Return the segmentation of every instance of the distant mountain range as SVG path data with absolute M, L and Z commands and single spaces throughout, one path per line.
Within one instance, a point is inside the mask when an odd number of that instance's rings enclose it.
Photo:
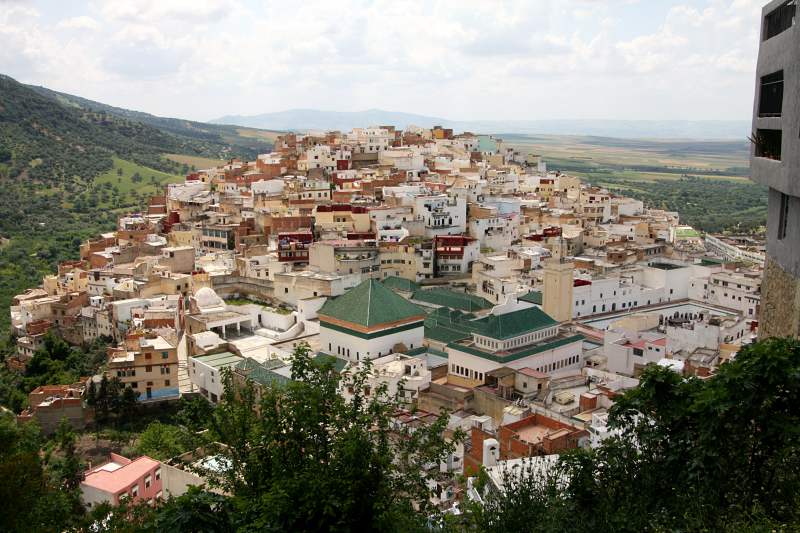
M 354 127 L 364 127 L 372 125 L 392 125 L 402 128 L 412 125 L 429 128 L 437 124 L 461 132 L 488 133 L 578 135 L 627 138 L 686 139 L 746 139 L 750 131 L 750 122 L 745 120 L 546 120 L 483 120 L 473 121 L 451 120 L 445 118 L 376 109 L 352 112 L 342 112 L 307 109 L 294 109 L 279 112 L 245 116 L 239 115 L 224 116 L 209 122 L 216 124 L 226 124 L 274 130 L 349 130 Z

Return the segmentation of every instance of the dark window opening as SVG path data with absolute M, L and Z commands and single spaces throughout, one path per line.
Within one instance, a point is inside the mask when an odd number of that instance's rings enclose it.
M 780 206 L 778 228 L 778 233 L 777 237 L 780 241 L 785 238 L 787 233 L 787 227 L 789 211 L 789 196 L 785 194 L 781 193 L 780 198 Z
M 781 5 L 765 16 L 764 33 L 763 40 L 767 40 L 777 35 L 790 28 L 794 23 L 796 4 L 796 0 L 789 0 Z
M 777 160 L 781 160 L 781 149 L 782 131 L 770 129 L 758 129 L 753 139 L 755 146 L 755 156 L 760 157 Z
M 781 116 L 782 110 L 783 88 L 783 70 L 761 77 L 759 100 L 759 117 L 777 117 Z

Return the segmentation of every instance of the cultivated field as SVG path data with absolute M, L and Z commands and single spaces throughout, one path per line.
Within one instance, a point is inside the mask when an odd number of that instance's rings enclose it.
M 207 169 L 225 164 L 225 161 L 219 159 L 215 159 L 197 156 L 193 156 L 178 154 L 166 154 L 164 157 L 175 162 L 189 166 L 189 167 L 193 167 L 198 170 Z

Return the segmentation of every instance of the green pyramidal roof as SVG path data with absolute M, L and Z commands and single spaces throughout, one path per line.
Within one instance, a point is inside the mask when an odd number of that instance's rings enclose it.
M 327 300 L 317 314 L 368 327 L 401 321 L 413 317 L 424 317 L 425 313 L 423 309 L 400 296 L 374 279 L 369 279 L 340 296 Z
M 559 323 L 538 308 L 534 307 L 499 315 L 489 315 L 473 322 L 481 328 L 480 334 L 496 339 L 505 339 L 515 337 L 533 331 L 553 326 Z

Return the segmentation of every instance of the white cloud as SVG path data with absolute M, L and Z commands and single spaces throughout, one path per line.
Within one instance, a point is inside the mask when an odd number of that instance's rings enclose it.
M 95 30 L 99 28 L 99 23 L 91 17 L 83 15 L 85 16 L 78 16 L 65 19 L 59 22 L 56 27 L 60 29 L 89 30 Z
M 65 14 L 56 0 L 27 3 L 0 2 L 0 69 L 13 76 L 109 103 L 162 114 L 204 119 L 225 114 L 250 114 L 299 107 L 351 110 L 377 107 L 459 118 L 747 118 L 750 111 L 760 8 L 760 0 L 676 0 L 671 7 L 633 0 L 550 0 L 497 2 L 433 0 L 417 2 L 351 0 L 285 3 L 274 0 L 101 0 Z

